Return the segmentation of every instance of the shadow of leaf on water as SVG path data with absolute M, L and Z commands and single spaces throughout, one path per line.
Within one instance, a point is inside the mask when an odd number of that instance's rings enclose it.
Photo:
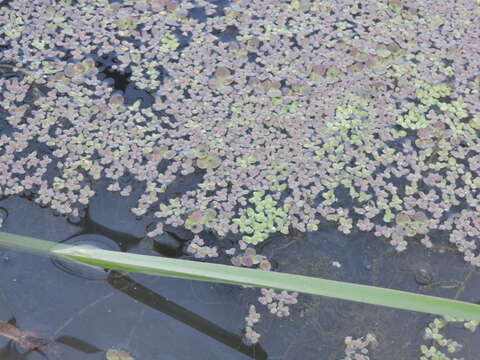
M 248 346 L 243 341 L 241 336 L 232 333 L 226 330 L 193 312 L 171 301 L 124 275 L 116 271 L 112 271 L 107 280 L 110 285 L 120 291 L 132 298 L 183 323 L 195 329 L 227 346 L 256 360 L 263 360 L 268 358 L 268 355 L 262 347 L 258 344 Z

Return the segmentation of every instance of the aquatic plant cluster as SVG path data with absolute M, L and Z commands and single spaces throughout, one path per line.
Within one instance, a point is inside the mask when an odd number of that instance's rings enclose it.
M 368 355 L 369 351 L 369 347 L 374 348 L 378 343 L 375 335 L 371 334 L 367 334 L 365 337 L 354 339 L 350 336 L 345 338 L 344 343 L 345 341 L 345 353 L 346 357 L 342 360 L 370 360 L 370 357 Z
M 255 245 L 277 232 L 316 231 L 324 221 L 335 221 L 342 232 L 349 234 L 354 227 L 388 239 L 399 252 L 406 248 L 410 239 L 418 237 L 426 247 L 435 246 L 434 230 L 446 231 L 467 262 L 478 266 L 480 159 L 478 134 L 480 119 L 478 60 L 480 53 L 479 3 L 472 0 L 452 2 L 386 0 L 380 1 L 233 1 L 223 7 L 207 1 L 136 0 L 110 4 L 107 0 L 85 1 L 13 0 L 0 8 L 0 111 L 0 196 L 28 195 L 38 203 L 75 218 L 95 194 L 91 182 L 108 178 L 108 190 L 130 197 L 132 186 L 121 181 L 127 175 L 144 184 L 144 190 L 132 212 L 137 215 L 154 214 L 159 224 L 151 236 L 160 234 L 163 224 L 186 227 L 196 234 L 210 228 L 221 237 L 240 232 L 243 242 Z M 114 58 L 113 71 L 127 75 L 130 81 L 151 98 L 131 102 L 98 72 L 101 57 Z M 177 179 L 196 173 L 203 176 L 195 188 L 162 204 L 159 199 Z M 212 256 L 217 250 L 201 251 L 201 234 L 189 249 L 199 257 Z M 248 267 L 251 253 L 236 262 Z
M 452 2 L 386 0 L 382 1 L 234 1 L 221 8 L 207 1 L 144 0 L 110 4 L 107 0 L 84 1 L 14 0 L 0 8 L 0 104 L 4 117 L 0 139 L 0 196 L 29 194 L 39 203 L 75 217 L 94 194 L 90 182 L 104 178 L 111 180 L 108 189 L 129 197 L 133 187 L 120 181 L 127 174 L 146 185 L 133 212 L 139 216 L 152 211 L 161 223 L 190 227 L 195 233 L 209 227 L 220 236 L 241 232 L 245 242 L 256 244 L 275 232 L 316 230 L 324 220 L 336 222 L 343 233 L 350 233 L 353 227 L 387 238 L 398 251 L 404 250 L 412 237 L 419 236 L 427 248 L 436 245 L 429 233 L 434 230 L 449 231 L 450 240 L 469 262 L 479 267 L 478 242 L 480 167 L 478 131 L 480 126 L 479 75 L 479 3 L 472 0 Z M 132 83 L 152 96 L 151 105 L 145 100 L 131 103 L 98 74 L 96 59 L 103 56 L 114 58 L 113 70 L 127 74 Z M 196 188 L 159 207 L 159 198 L 177 178 L 193 173 L 204 174 Z
M 458 352 L 462 348 L 461 344 L 454 340 L 446 337 L 441 333 L 447 327 L 449 323 L 463 323 L 463 327 L 474 333 L 479 325 L 479 321 L 464 321 L 463 319 L 459 319 L 448 317 L 442 318 L 435 318 L 428 326 L 425 330 L 424 339 L 427 341 L 431 342 L 431 346 L 423 345 L 420 348 L 422 355 L 419 360 L 437 359 L 442 360 L 463 360 L 456 358 L 450 358 L 448 355 Z M 441 350 L 447 351 L 445 353 Z
M 202 231 L 212 230 L 220 237 L 238 234 L 240 251 L 227 249 L 233 265 L 271 270 L 271 262 L 251 248 L 277 233 L 316 231 L 326 222 L 336 222 L 340 231 L 348 234 L 355 228 L 389 240 L 397 251 L 404 251 L 413 238 L 428 248 L 436 247 L 439 232 L 445 233 L 467 262 L 479 267 L 480 111 L 480 40 L 479 1 L 335 0 L 298 0 L 230 1 L 221 6 L 207 0 L 125 0 L 121 3 L 104 0 L 12 0 L 0 6 L 0 199 L 13 195 L 26 196 L 71 218 L 78 218 L 95 193 L 93 182 L 107 179 L 107 189 L 129 198 L 137 187 L 143 190 L 133 211 L 136 216 L 156 216 L 158 223 L 146 236 L 160 236 L 165 225 L 184 227 L 195 235 L 185 251 L 200 259 L 218 256 L 217 247 L 206 245 Z M 297 303 L 297 295 L 263 289 L 258 301 L 277 317 L 289 316 L 289 305 Z M 143 95 L 140 100 L 116 88 L 103 72 L 105 61 L 111 61 L 108 71 L 121 75 Z M 365 347 L 374 340 L 348 339 L 346 356 L 367 358 Z M 253 328 L 260 318 L 252 307 L 246 320 L 245 337 L 254 344 L 261 336 Z M 172 198 L 170 189 L 179 180 L 191 176 L 199 181 L 188 191 Z M 438 348 L 421 348 L 426 359 L 438 355 Z M 0 211 L 0 227 L 5 217 Z M 445 342 L 436 335 L 439 346 Z

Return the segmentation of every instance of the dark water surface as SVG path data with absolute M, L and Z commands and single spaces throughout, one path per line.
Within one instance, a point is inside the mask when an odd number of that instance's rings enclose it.
M 127 350 L 137 359 L 313 359 L 338 359 L 343 357 L 343 340 L 345 336 L 361 337 L 369 332 L 377 335 L 380 345 L 370 353 L 372 359 L 418 359 L 424 328 L 433 316 L 311 296 L 300 295 L 298 304 L 291 306 L 291 316 L 280 320 L 269 314 L 256 301 L 260 291 L 233 286 L 140 275 L 109 274 L 104 281 L 90 280 L 69 274 L 53 264 L 49 258 L 0 249 L 1 319 L 15 321 L 17 327 L 31 331 L 41 337 L 54 341 L 43 350 L 29 353 L 4 338 L 0 338 L 0 359 L 104 359 L 106 349 L 115 348 Z M 328 224 L 320 231 L 296 237 L 280 236 L 268 240 L 261 251 L 273 261 L 278 271 L 302 274 L 387 287 L 453 298 L 458 292 L 460 300 L 480 301 L 480 274 L 469 271 L 460 257 L 452 252 L 433 254 L 421 246 L 412 244 L 405 253 L 397 254 L 384 242 L 357 232 L 347 237 Z M 56 241 L 64 241 L 86 231 L 116 240 L 121 250 L 153 255 L 151 243 L 140 239 L 141 234 L 126 234 L 113 223 L 111 228 L 86 219 L 76 226 L 23 198 L 12 197 L 0 202 L 0 206 L 9 212 L 1 230 Z M 249 304 L 255 304 L 262 317 L 256 328 L 262 335 L 258 345 L 248 346 L 242 343 L 242 329 Z M 452 327 L 449 334 L 464 345 L 463 357 L 473 360 L 480 349 L 474 335 L 463 329 Z M 140 229 L 140 221 L 123 217 L 123 227 Z M 464 291 L 459 291 L 460 284 L 468 276 Z M 332 261 L 339 261 L 341 268 L 332 266 Z M 122 201 L 129 201 L 119 196 L 119 210 Z

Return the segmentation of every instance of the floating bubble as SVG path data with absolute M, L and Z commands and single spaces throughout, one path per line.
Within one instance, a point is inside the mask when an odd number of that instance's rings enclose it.
M 417 271 L 416 271 L 414 277 L 415 275 L 415 280 L 418 285 L 425 286 L 430 285 L 433 281 L 433 276 L 425 269 L 421 269 Z

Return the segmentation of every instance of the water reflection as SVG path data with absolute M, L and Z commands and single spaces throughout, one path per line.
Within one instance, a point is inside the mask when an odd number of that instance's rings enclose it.
M 100 352 L 105 351 L 87 342 L 71 336 L 61 336 L 55 340 L 56 343 L 60 343 L 81 352 L 87 354 L 91 354 Z
M 112 271 L 107 280 L 110 285 L 132 298 L 183 323 L 195 329 L 225 345 L 254 359 L 259 360 L 267 359 L 268 356 L 264 349 L 258 344 L 248 346 L 242 342 L 242 337 L 226 330 L 204 318 L 173 302 L 126 276 L 118 272 Z

